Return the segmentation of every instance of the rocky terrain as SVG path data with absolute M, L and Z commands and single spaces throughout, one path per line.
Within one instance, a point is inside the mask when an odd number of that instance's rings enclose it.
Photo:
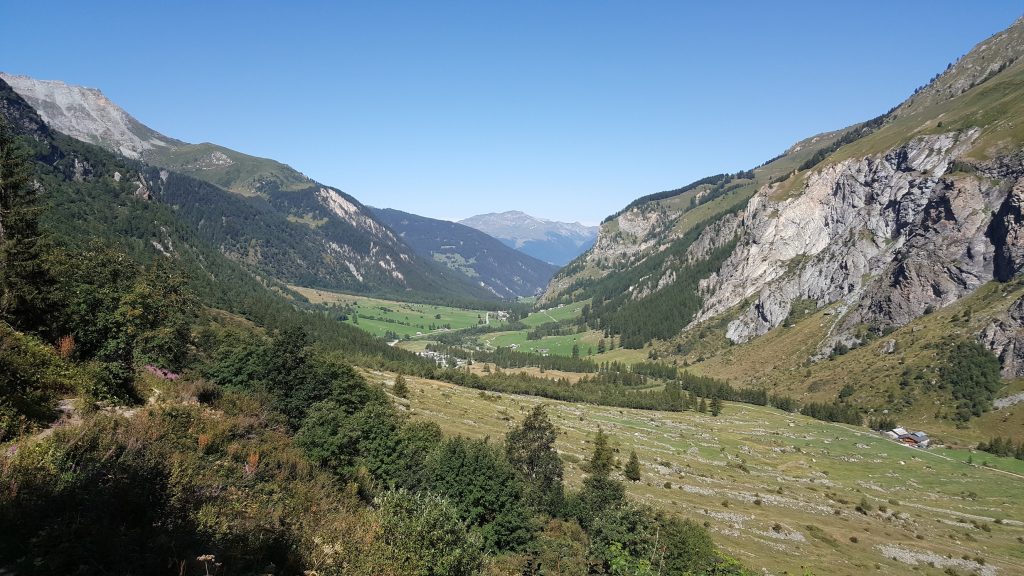
M 111 101 L 99 89 L 70 85 L 60 81 L 39 80 L 26 76 L 0 73 L 0 77 L 34 107 L 44 122 L 56 129 L 75 138 L 111 149 L 129 158 L 140 159 L 158 148 L 169 148 L 184 145 L 184 143 L 165 136 L 145 126 Z

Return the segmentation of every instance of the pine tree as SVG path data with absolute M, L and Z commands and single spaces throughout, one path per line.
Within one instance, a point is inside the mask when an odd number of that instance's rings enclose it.
M 633 482 L 639 482 L 641 478 L 641 472 L 639 460 L 635 450 L 631 452 L 630 457 L 624 470 L 624 476 L 629 480 Z
M 580 355 L 580 349 L 578 344 L 574 344 L 572 348 L 571 354 L 572 358 L 576 358 L 578 359 Z
M 33 182 L 27 151 L 6 122 L 0 117 L 0 318 L 21 329 L 39 328 L 43 324 L 45 291 L 50 284 L 40 258 L 38 218 L 41 212 L 36 187 Z
M 710 409 L 712 415 L 717 417 L 721 412 L 722 406 L 722 402 L 720 398 L 716 396 L 711 398 Z
M 393 390 L 394 395 L 403 398 L 408 398 L 408 389 L 406 379 L 400 372 L 395 379 Z
M 604 338 L 601 338 L 598 343 L 597 350 L 598 354 L 604 353 L 606 349 L 606 343 Z
M 608 478 L 612 471 L 614 460 L 613 452 L 609 443 L 608 436 L 599 427 L 594 442 L 594 451 L 589 463 L 590 473 L 591 477 L 600 478 Z
M 701 398 L 699 404 L 698 411 L 701 413 L 706 413 L 708 408 L 706 400 L 707 399 Z
M 621 482 L 611 477 L 614 459 L 607 435 L 599 428 L 594 440 L 594 451 L 588 463 L 588 476 L 584 479 L 583 488 L 579 494 L 577 508 L 574 515 L 584 528 L 590 526 L 592 521 L 604 511 L 619 505 L 625 500 L 625 487 Z

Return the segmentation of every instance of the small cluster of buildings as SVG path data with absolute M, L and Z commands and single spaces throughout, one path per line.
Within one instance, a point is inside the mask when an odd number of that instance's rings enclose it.
M 928 447 L 930 443 L 930 439 L 926 433 L 920 431 L 916 432 L 908 432 L 905 428 L 898 427 L 891 430 L 883 432 L 886 437 L 911 447 L 920 448 L 924 449 Z
M 428 350 L 417 353 L 419 356 L 433 360 L 438 366 L 443 368 L 447 367 L 451 368 L 456 367 L 462 368 L 467 364 L 466 360 L 461 359 L 445 354 Z

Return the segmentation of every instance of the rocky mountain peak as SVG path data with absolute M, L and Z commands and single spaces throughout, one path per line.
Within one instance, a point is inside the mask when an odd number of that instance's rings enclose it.
M 116 151 L 127 157 L 137 159 L 143 158 L 148 151 L 175 146 L 181 143 L 148 128 L 115 104 L 98 89 L 68 84 L 61 81 L 36 79 L 26 76 L 0 73 L 0 77 L 5 81 L 38 112 L 41 118 L 52 128 L 80 140 L 97 144 Z

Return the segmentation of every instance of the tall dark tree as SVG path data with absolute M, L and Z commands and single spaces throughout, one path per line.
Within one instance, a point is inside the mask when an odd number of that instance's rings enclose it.
M 553 514 L 557 514 L 563 498 L 563 466 L 554 445 L 557 437 L 557 431 L 548 416 L 544 405 L 538 405 L 530 412 L 521 425 L 509 431 L 506 436 L 506 454 L 510 462 L 524 481 L 527 487 L 525 496 L 530 503 Z
M 0 318 L 20 329 L 36 329 L 42 327 L 45 295 L 45 291 L 48 286 L 47 275 L 40 257 L 40 235 L 38 220 L 41 209 L 26 150 L 5 120 L 0 117 Z
M 581 525 L 585 528 L 590 528 L 594 519 L 606 511 L 620 506 L 625 500 L 625 489 L 622 483 L 610 476 L 614 465 L 614 455 L 607 435 L 599 428 L 594 441 L 594 451 L 588 463 L 589 475 L 584 479 L 583 488 L 573 503 L 571 510 Z
M 710 403 L 710 411 L 712 415 L 717 417 L 721 412 L 722 408 L 722 400 L 717 396 L 713 396 Z
M 624 476 L 629 480 L 633 482 L 639 482 L 641 478 L 641 470 L 639 460 L 635 450 L 631 452 L 630 457 L 624 469 Z
M 403 398 L 408 398 L 408 388 L 406 380 L 403 374 L 400 373 L 396 375 L 393 388 L 393 393 L 397 396 Z

